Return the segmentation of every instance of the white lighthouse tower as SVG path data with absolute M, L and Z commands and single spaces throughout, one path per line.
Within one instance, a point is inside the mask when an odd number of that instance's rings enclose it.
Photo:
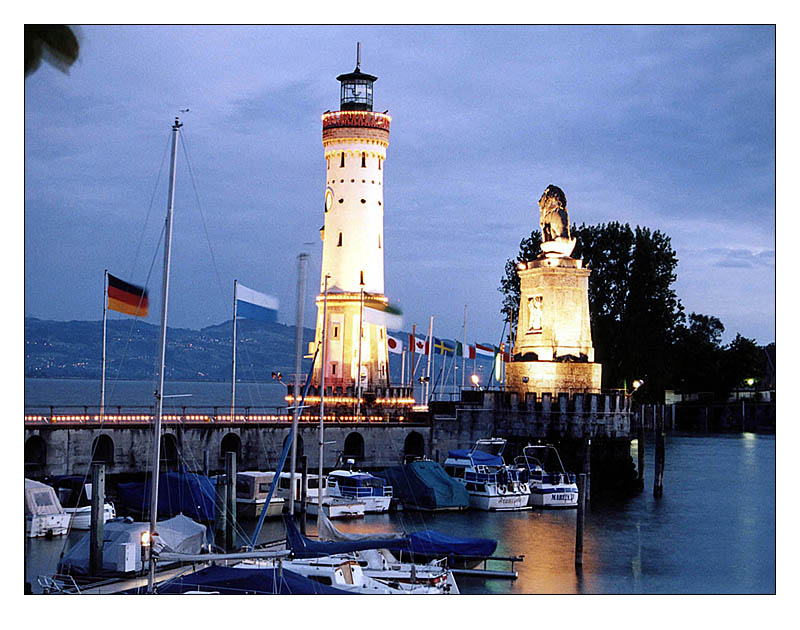
M 316 332 L 316 343 L 322 340 L 323 320 L 327 312 L 325 360 L 316 362 L 313 380 L 315 387 L 321 384 L 321 369 L 325 370 L 325 390 L 339 392 L 350 400 L 358 392 L 375 392 L 389 387 L 387 336 L 385 326 L 371 323 L 364 316 L 364 308 L 387 305 L 384 289 L 383 178 L 391 117 L 373 111 L 373 84 L 378 78 L 360 71 L 360 44 L 355 71 L 336 77 L 341 84 L 339 111 L 327 111 L 322 117 L 325 170 L 323 252 Z

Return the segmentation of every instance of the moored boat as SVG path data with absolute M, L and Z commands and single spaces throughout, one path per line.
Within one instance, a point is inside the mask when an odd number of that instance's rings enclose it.
M 329 518 L 335 519 L 354 518 L 363 518 L 367 507 L 363 501 L 354 499 L 329 496 L 326 478 L 322 477 L 322 508 Z M 316 515 L 318 510 L 319 482 L 319 474 L 306 474 L 306 482 L 307 514 Z M 286 500 L 290 499 L 291 473 L 282 472 L 276 488 L 276 495 Z M 296 473 L 295 501 L 298 506 L 302 498 L 302 476 Z M 270 483 L 274 477 L 275 472 L 268 472 Z
M 528 472 L 531 492 L 529 505 L 536 507 L 553 507 L 576 508 L 578 500 L 578 491 L 575 474 L 566 472 L 556 448 L 551 445 L 527 445 L 523 450 L 523 455 L 518 456 L 515 460 L 515 464 Z
M 70 515 L 66 513 L 59 500 L 54 489 L 46 484 L 25 478 L 24 482 L 25 495 L 26 537 L 32 537 L 64 535 L 67 531 Z
M 236 490 L 237 516 L 247 519 L 259 518 L 264 508 L 271 484 L 274 477 L 274 472 L 247 471 L 237 473 Z M 279 517 L 282 512 L 285 501 L 282 497 L 273 496 L 267 508 L 266 518 Z
M 521 510 L 529 508 L 530 489 L 526 480 L 517 467 L 506 465 L 501 455 L 506 443 L 502 438 L 479 439 L 471 449 L 462 449 L 450 450 L 444 466 L 445 472 L 458 482 L 463 484 L 469 495 L 470 507 L 487 511 L 502 511 Z
M 328 496 L 364 502 L 366 513 L 378 513 L 388 511 L 393 494 L 392 488 L 384 479 L 365 472 L 352 470 L 353 460 L 348 460 L 349 470 L 337 469 L 328 474 L 327 479 Z
M 404 509 L 434 512 L 438 511 L 461 510 L 469 507 L 469 495 L 464 487 L 449 476 L 438 462 L 425 459 L 420 459 L 398 466 L 390 467 L 374 473 L 392 485 L 394 498 L 399 501 Z
M 70 515 L 69 529 L 76 530 L 88 530 L 91 526 L 91 514 L 92 482 L 86 483 L 86 477 L 73 475 L 53 479 L 52 485 L 65 512 Z M 110 501 L 105 501 L 103 507 L 103 522 L 116 518 L 116 510 L 114 504 Z

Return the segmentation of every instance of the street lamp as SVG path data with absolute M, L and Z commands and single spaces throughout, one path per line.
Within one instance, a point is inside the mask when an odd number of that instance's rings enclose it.
M 635 379 L 632 384 L 634 392 L 640 388 L 644 383 L 644 380 L 639 379 Z
M 471 382 L 472 382 L 474 388 L 479 388 L 479 376 L 476 374 L 472 374 L 471 378 Z

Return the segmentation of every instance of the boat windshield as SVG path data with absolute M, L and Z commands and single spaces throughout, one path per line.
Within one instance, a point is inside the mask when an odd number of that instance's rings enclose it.
M 523 450 L 524 456 L 529 462 L 534 461 L 546 471 L 566 472 L 556 449 L 551 446 L 526 446 Z

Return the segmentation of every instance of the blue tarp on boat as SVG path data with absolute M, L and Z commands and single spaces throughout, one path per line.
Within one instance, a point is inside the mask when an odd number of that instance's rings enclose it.
M 471 459 L 475 465 L 500 466 L 504 465 L 504 462 L 501 456 L 495 455 L 478 450 L 462 449 L 456 449 L 448 451 L 448 457 L 452 458 L 467 459 Z
M 180 576 L 157 588 L 158 594 L 181 594 L 191 591 L 236 595 L 253 594 L 305 595 L 316 594 L 351 594 L 345 591 L 319 583 L 288 570 L 275 568 L 263 569 L 238 568 L 218 566 L 211 566 L 193 573 Z M 140 594 L 145 591 L 146 587 L 127 591 L 121 594 Z
M 466 509 L 469 505 L 469 496 L 464 486 L 450 477 L 437 462 L 426 460 L 419 460 L 400 466 L 391 467 L 374 474 L 384 479 L 393 487 L 393 493 L 395 497 L 402 501 L 405 507 L 429 510 L 458 509 Z
M 448 536 L 434 530 L 424 530 L 409 534 L 412 552 L 437 557 L 448 555 L 483 556 L 487 557 L 493 555 L 498 544 L 497 540 L 482 538 L 459 538 Z
M 182 513 L 196 521 L 209 522 L 214 520 L 215 484 L 210 478 L 202 475 L 182 471 L 162 473 L 159 477 L 158 502 L 158 516 L 168 518 Z M 119 503 L 123 510 L 139 515 L 149 514 L 150 506 L 151 486 L 150 481 L 123 483 L 118 484 Z
M 313 558 L 342 553 L 373 549 L 388 549 L 392 551 L 400 551 L 411 552 L 411 545 L 408 538 L 393 538 L 370 540 L 364 540 L 333 542 L 312 540 L 303 535 L 297 528 L 291 515 L 284 515 L 284 520 L 287 536 L 287 546 L 296 558 Z
M 492 556 L 497 546 L 497 540 L 481 538 L 458 538 L 445 535 L 433 530 L 425 530 L 412 533 L 405 537 L 394 538 L 338 541 L 321 541 L 309 539 L 299 532 L 291 515 L 283 515 L 287 533 L 287 546 L 296 558 L 314 558 L 333 554 L 374 549 L 386 549 L 395 553 L 408 553 L 434 557 L 455 556 Z

